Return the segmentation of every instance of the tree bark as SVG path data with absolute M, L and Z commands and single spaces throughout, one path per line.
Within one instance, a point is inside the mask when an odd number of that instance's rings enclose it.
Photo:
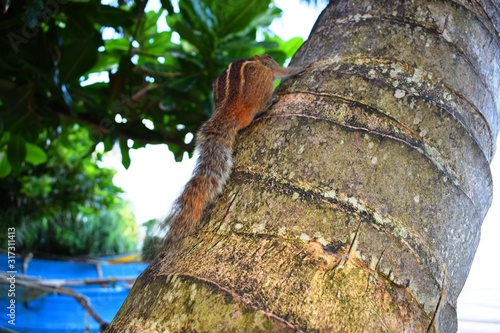
M 498 131 L 500 96 L 500 6 L 488 1 L 389 1 L 357 0 L 332 2 L 320 16 L 309 39 L 297 53 L 293 64 L 310 64 L 304 74 L 283 84 L 278 91 L 279 101 L 262 117 L 240 135 L 235 150 L 235 166 L 231 180 L 223 194 L 204 216 L 198 233 L 173 246 L 167 246 L 138 280 L 108 332 L 273 332 L 453 332 L 457 330 L 456 301 L 467 276 L 479 240 L 480 226 L 491 202 L 492 186 L 489 165 L 493 155 Z

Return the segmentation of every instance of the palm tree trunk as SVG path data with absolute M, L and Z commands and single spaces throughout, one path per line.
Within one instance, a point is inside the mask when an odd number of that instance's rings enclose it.
M 205 213 L 200 231 L 174 247 L 168 245 L 137 282 L 108 332 L 140 331 L 185 332 L 453 332 L 457 330 L 456 301 L 467 276 L 479 239 L 481 223 L 491 202 L 492 188 L 489 164 L 493 156 L 498 129 L 500 69 L 499 5 L 486 1 L 391 1 L 357 0 L 332 2 L 320 16 L 308 40 L 297 54 L 293 64 L 309 65 L 307 71 L 296 79 L 285 82 L 279 90 L 279 102 L 238 137 L 232 178 L 221 198 Z

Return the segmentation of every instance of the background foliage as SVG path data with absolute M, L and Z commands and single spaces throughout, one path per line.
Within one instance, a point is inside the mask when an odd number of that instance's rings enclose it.
M 133 220 L 120 196 L 120 189 L 112 184 L 113 171 L 97 167 L 102 155 L 94 151 L 99 143 L 106 152 L 119 145 L 123 164 L 127 168 L 130 164 L 129 149 L 142 147 L 149 143 L 166 143 L 178 161 L 185 152 L 192 152 L 193 144 L 185 139 L 187 133 L 194 133 L 202 122 L 210 116 L 212 108 L 211 82 L 234 58 L 245 58 L 255 54 L 269 53 L 281 64 L 303 43 L 299 37 L 285 42 L 265 29 L 282 12 L 268 0 L 180 0 L 178 4 L 162 0 L 161 5 L 167 11 L 146 11 L 147 1 L 120 1 L 108 5 L 94 0 L 32 0 L 5 2 L 0 22 L 0 108 L 0 204 L 3 224 L 20 226 L 25 249 L 64 252 L 68 254 L 103 251 L 107 253 L 129 248 L 135 241 L 131 236 L 129 244 L 113 245 L 97 250 L 82 237 L 69 246 L 67 232 L 74 233 L 93 225 L 98 229 L 98 220 L 116 230 L 112 220 Z M 61 243 L 50 248 L 51 241 L 36 242 L 27 230 L 54 235 Z M 101 228 L 99 239 L 109 232 Z M 165 26 L 165 20 L 169 28 L 158 30 L 158 26 Z M 125 223 L 129 231 L 132 224 Z

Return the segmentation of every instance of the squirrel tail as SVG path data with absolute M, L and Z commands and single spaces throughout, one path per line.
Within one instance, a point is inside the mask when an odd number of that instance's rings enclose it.
M 221 140 L 221 136 L 214 133 L 205 133 L 203 126 L 198 135 L 198 146 L 197 148 L 199 155 L 192 177 L 185 186 L 181 195 L 176 200 L 173 205 L 171 212 L 163 224 L 163 226 L 169 225 L 170 227 L 167 238 L 178 239 L 191 232 L 201 217 L 204 209 L 208 204 L 212 203 L 219 194 L 221 194 L 229 178 L 232 168 L 232 146 L 231 141 Z

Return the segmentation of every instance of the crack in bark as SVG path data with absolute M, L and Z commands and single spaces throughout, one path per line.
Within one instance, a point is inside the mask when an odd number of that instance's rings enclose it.
M 388 226 L 377 224 L 374 210 L 365 206 L 357 207 L 347 200 L 342 200 L 338 197 L 334 198 L 329 197 L 325 198 L 322 194 L 315 191 L 302 188 L 299 184 L 294 183 L 284 179 L 278 179 L 274 177 L 253 173 L 247 170 L 234 170 L 234 178 L 246 177 L 255 179 L 259 183 L 265 182 L 266 183 L 272 182 L 272 188 L 277 191 L 284 193 L 294 192 L 298 192 L 304 195 L 309 194 L 311 201 L 321 205 L 322 202 L 332 203 L 345 210 L 359 216 L 365 215 L 363 220 L 359 222 L 352 241 L 350 243 L 346 252 L 346 256 L 352 253 L 354 242 L 357 239 L 360 229 L 362 222 L 368 222 L 377 229 L 392 237 L 393 235 L 391 228 L 399 227 L 394 217 L 389 217 L 385 222 Z M 414 243 L 419 247 L 427 254 L 429 261 L 437 263 L 439 273 L 444 271 L 442 263 L 434 256 L 426 244 L 419 239 L 421 238 L 415 230 L 406 226 L 405 228 L 409 230 L 408 233 Z M 398 238 L 402 245 L 412 253 L 419 263 L 420 258 L 417 252 L 412 245 L 402 238 Z M 279 236 L 284 239 L 297 239 L 288 237 Z M 272 235 L 266 234 L 267 237 L 273 237 Z M 238 234 L 246 234 L 239 231 Z
M 490 33 L 492 37 L 499 46 L 500 44 L 500 30 L 498 30 L 495 26 L 495 24 L 491 27 L 490 28 L 485 24 L 483 20 L 478 18 L 478 16 L 475 11 L 470 10 L 461 3 L 456 1 L 452 1 L 456 4 L 463 7 L 468 11 L 473 13 L 473 14 L 483 27 Z M 480 1 L 475 0 L 472 3 L 475 8 L 480 10 L 484 16 L 488 18 L 490 23 L 491 21 L 492 23 L 492 16 L 489 15 L 489 11 L 485 10 L 484 6 L 479 2 Z M 493 1 L 492 3 L 497 7 L 498 5 Z M 492 28 L 494 31 L 493 33 L 491 30 Z
M 349 56 L 335 56 L 335 58 L 324 59 L 317 62 L 310 66 L 310 71 L 313 72 L 317 70 L 323 71 L 335 64 L 339 68 L 342 64 L 352 66 L 358 66 L 366 64 L 375 64 L 371 67 L 376 68 L 376 65 L 398 64 L 403 68 L 414 68 L 412 65 L 403 61 L 394 59 L 375 57 L 365 57 L 357 56 L 353 62 L 353 57 Z M 486 159 L 490 162 L 493 152 L 492 142 L 494 142 L 491 127 L 485 117 L 474 104 L 454 89 L 450 88 L 444 81 L 441 83 L 445 88 L 454 93 L 456 92 L 456 96 L 472 109 L 474 113 L 480 116 L 482 123 L 488 134 L 489 141 L 488 148 L 489 158 Z M 447 107 L 447 105 L 438 104 L 436 100 L 425 96 L 421 94 L 415 95 L 412 91 L 404 90 L 409 94 L 416 98 L 432 103 L 434 106 L 450 115 L 457 120 L 478 146 L 480 146 L 477 139 L 473 134 L 468 126 L 459 118 L 464 118 L 459 114 Z M 376 108 L 357 100 L 351 99 L 346 96 L 338 95 L 326 91 L 326 95 L 351 102 L 355 102 L 369 108 L 386 117 L 398 124 L 403 126 L 403 130 L 413 132 L 397 120 L 384 113 Z M 342 71 L 338 69 L 334 69 L 334 71 L 343 74 L 361 78 L 370 81 L 374 79 L 358 73 L 354 73 L 349 71 Z M 315 94 L 319 95 L 323 92 L 316 92 L 305 90 L 295 90 L 286 94 L 292 94 L 298 92 L 309 94 Z M 383 76 L 382 81 L 389 89 L 394 90 L 394 86 Z M 494 96 L 493 92 L 489 89 L 484 88 L 489 92 L 491 96 Z M 428 88 L 424 90 L 433 92 L 437 89 L 430 89 Z M 486 83 L 483 82 L 483 86 L 487 87 Z M 440 94 L 434 93 L 435 97 Z M 434 83 L 431 87 L 436 87 Z M 492 102 L 495 105 L 494 99 Z
M 350 244 L 346 254 L 348 257 L 352 255 L 355 250 L 355 245 L 360 231 L 362 220 L 360 220 L 357 227 L 352 240 Z
M 367 263 L 355 259 L 348 255 L 348 261 L 354 266 L 368 273 L 367 285 L 366 290 L 368 290 L 371 278 L 378 280 L 385 281 L 394 288 L 406 294 L 409 298 L 413 300 L 414 304 L 417 304 L 422 313 L 426 313 L 424 308 L 424 304 L 420 303 L 416 297 L 411 291 L 408 287 L 408 285 L 399 284 L 394 281 L 388 276 L 379 270 L 378 268 L 374 270 L 369 267 Z M 433 316 L 428 327 L 432 326 L 432 325 L 444 291 L 444 280 L 440 285 L 441 289 L 441 294 L 436 307 L 436 311 L 433 312 Z
M 457 179 L 457 177 L 453 175 L 454 173 L 448 166 L 439 162 L 429 154 L 427 152 L 425 148 L 425 144 L 418 145 L 397 136 L 364 127 L 349 125 L 349 124 L 320 116 L 315 116 L 304 114 L 288 113 L 283 115 L 268 115 L 261 118 L 264 119 L 269 119 L 281 117 L 284 118 L 288 118 L 293 117 L 307 119 L 312 119 L 320 121 L 325 121 L 351 130 L 360 131 L 390 139 L 400 142 L 416 150 L 427 159 L 430 160 L 433 165 L 447 177 L 448 177 L 457 188 L 470 202 L 474 208 L 476 214 L 481 215 L 476 204 L 469 194 L 465 190 Z M 332 97 L 339 97 L 335 95 L 313 93 L 309 92 L 308 94 Z
M 441 303 L 445 294 L 444 289 L 445 277 L 444 275 L 441 284 L 441 289 L 439 298 L 434 311 L 430 322 L 427 328 L 427 333 L 431 333 L 434 332 L 434 326 L 437 314 L 441 305 Z
M 200 282 L 211 286 L 231 296 L 236 302 L 236 303 L 240 303 L 250 308 L 254 311 L 263 313 L 267 318 L 271 318 L 281 323 L 286 325 L 289 329 L 293 329 L 295 332 L 306 333 L 295 325 L 289 321 L 275 314 L 261 309 L 257 306 L 246 300 L 240 295 L 216 282 L 199 276 L 186 273 L 177 273 L 173 275 L 177 278 L 179 277 Z
M 468 60 L 467 54 L 454 43 L 449 42 L 444 36 L 446 26 L 442 27 L 442 28 L 436 25 L 422 21 L 413 20 L 409 18 L 390 16 L 376 16 L 370 15 L 361 17 L 357 20 L 369 21 L 394 23 L 403 26 L 408 25 L 414 27 L 420 27 L 430 34 L 436 35 L 459 54 L 467 63 L 471 67 L 473 71 L 479 78 L 482 84 L 486 87 L 488 86 L 486 81 L 469 59 Z M 340 24 L 350 24 L 354 23 L 359 24 L 354 17 L 335 19 L 335 23 Z M 482 20 L 478 19 L 477 16 L 473 13 L 478 23 L 489 32 L 492 38 L 496 37 L 484 24 Z M 496 42 L 500 44 L 499 40 L 495 39 Z M 445 24 L 448 23 L 446 19 Z M 492 93 L 490 89 L 487 90 Z M 472 11 L 465 9 L 469 12 Z
M 474 112 L 474 113 L 480 117 L 482 122 L 485 126 L 488 132 L 489 137 L 491 143 L 495 142 L 490 126 L 488 121 L 482 112 L 477 108 L 475 104 L 474 104 L 462 94 L 456 90 L 452 88 L 443 82 L 442 84 L 456 96 L 460 99 L 464 101 Z M 491 161 L 493 154 L 493 146 L 494 145 L 490 144 L 488 153 L 489 153 L 490 158 L 488 158 L 488 161 Z M 466 126 L 464 126 L 471 138 L 477 143 L 477 141 L 473 135 L 472 136 L 470 132 Z M 455 113 L 449 113 L 452 114 L 456 120 Z
M 224 221 L 228 215 L 230 211 L 230 210 L 234 203 L 240 191 L 240 189 L 238 189 L 229 203 L 229 204 L 225 213 L 221 220 L 222 221 Z
M 270 177 L 252 173 L 248 171 L 235 170 L 233 176 L 237 178 L 242 177 L 255 178 L 259 183 L 263 182 L 267 183 L 272 182 L 274 189 L 283 193 L 296 192 L 309 195 L 312 201 L 320 204 L 325 201 L 347 209 L 358 216 L 365 215 L 364 220 L 359 222 L 353 238 L 344 254 L 325 251 L 323 246 L 323 250 L 329 254 L 339 258 L 338 262 L 325 272 L 334 272 L 345 265 L 347 261 L 377 277 L 382 278 L 398 288 L 402 288 L 416 300 L 415 296 L 410 292 L 409 287 L 410 281 L 404 284 L 399 284 L 390 279 L 391 278 L 379 270 L 381 260 L 384 252 L 380 256 L 375 270 L 370 268 L 368 263 L 357 259 L 354 250 L 354 244 L 358 237 L 363 222 L 368 222 L 378 230 L 380 230 L 390 237 L 394 237 L 391 228 L 397 228 L 394 217 L 385 222 L 389 226 L 375 224 L 374 212 L 369 207 L 363 207 L 362 211 L 359 211 L 360 208 L 347 201 L 342 201 L 337 198 L 326 198 L 313 190 L 305 190 L 298 185 L 282 179 L 275 179 L 269 180 Z M 434 262 L 436 266 L 436 272 L 440 275 L 444 274 L 443 264 L 439 260 L 413 229 L 406 227 L 408 234 L 417 247 L 426 253 L 427 262 Z M 413 256 L 417 262 L 421 262 L 420 257 L 414 247 L 404 239 L 398 238 L 398 240 Z M 429 268 L 429 272 L 438 285 L 443 289 L 443 284 L 438 283 L 435 274 L 432 274 L 433 269 Z M 281 236 L 283 239 L 296 240 L 297 238 L 287 238 Z M 293 270 L 291 270 L 288 279 L 293 274 Z M 423 305 L 416 301 L 422 309 Z M 273 237 L 271 234 L 266 237 Z

